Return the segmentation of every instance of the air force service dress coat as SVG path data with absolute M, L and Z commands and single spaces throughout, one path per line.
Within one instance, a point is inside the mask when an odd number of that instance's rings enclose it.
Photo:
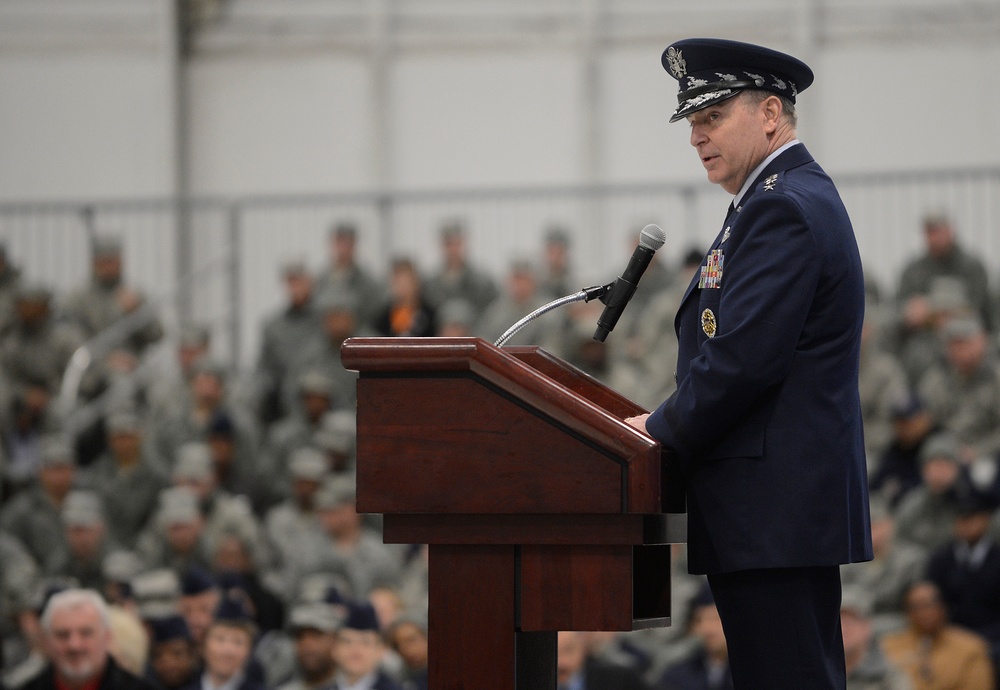
M 682 300 L 674 323 L 678 338 L 677 389 L 647 420 L 646 428 L 663 446 L 675 450 L 684 470 L 688 506 L 689 567 L 692 573 L 716 574 L 763 568 L 827 566 L 872 559 L 864 448 L 858 386 L 858 364 L 864 304 L 862 265 L 849 217 L 833 183 L 802 144 L 794 144 L 769 163 L 730 212 L 721 231 Z

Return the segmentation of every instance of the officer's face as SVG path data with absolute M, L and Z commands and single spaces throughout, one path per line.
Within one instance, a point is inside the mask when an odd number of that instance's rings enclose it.
M 166 688 L 173 688 L 180 687 L 192 677 L 198 659 L 192 642 L 184 639 L 173 639 L 154 644 L 151 653 L 151 663 L 157 677 Z
M 394 628 L 391 641 L 393 647 L 400 655 L 410 668 L 423 668 L 427 665 L 428 644 L 427 637 L 417 625 L 410 623 L 402 623 Z
M 205 639 L 204 652 L 206 669 L 212 674 L 220 678 L 229 679 L 241 670 L 250 657 L 252 640 L 250 633 L 241 628 L 221 624 L 217 624 L 210 627 Z
M 219 603 L 220 595 L 218 590 L 213 589 L 198 594 L 182 596 L 179 602 L 180 613 L 185 619 L 196 642 L 199 643 L 203 640 L 209 626 L 213 619 L 215 610 Z
M 947 621 L 947 613 L 936 587 L 929 584 L 916 584 L 906 597 L 906 612 L 911 625 L 919 632 L 925 634 L 931 634 L 941 629 Z
M 296 655 L 298 663 L 306 677 L 320 677 L 327 674 L 332 670 L 334 662 L 333 656 L 336 639 L 336 635 L 314 629 L 306 628 L 298 632 L 295 639 L 296 645 Z
M 69 525 L 66 530 L 66 539 L 70 552 L 79 559 L 86 561 L 93 559 L 100 554 L 101 547 L 104 541 L 105 529 L 102 523 L 91 525 Z
M 687 118 L 691 128 L 690 142 L 697 150 L 710 182 L 717 184 L 731 194 L 737 194 L 752 170 L 768 155 L 767 119 L 765 115 L 765 105 L 768 101 L 757 103 L 743 94 L 691 114 Z
M 356 679 L 374 670 L 378 665 L 384 652 L 378 632 L 353 630 L 345 628 L 338 633 L 334 651 L 336 663 L 349 678 Z

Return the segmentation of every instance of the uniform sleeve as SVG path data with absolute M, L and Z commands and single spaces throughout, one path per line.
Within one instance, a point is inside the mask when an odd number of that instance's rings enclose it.
M 736 232 L 747 234 L 725 259 L 720 288 L 700 290 L 698 312 L 699 320 L 707 308 L 713 310 L 716 323 L 715 337 L 699 334 L 699 354 L 691 361 L 688 375 L 678 382 L 678 389 L 647 419 L 647 430 L 664 445 L 674 449 L 685 462 L 724 436 L 754 408 L 758 414 L 766 414 L 766 397 L 776 391 L 789 371 L 816 292 L 820 267 L 819 252 L 801 209 L 788 197 L 772 194 L 744 205 Z M 703 327 L 700 322 L 688 321 L 679 325 L 682 329 Z

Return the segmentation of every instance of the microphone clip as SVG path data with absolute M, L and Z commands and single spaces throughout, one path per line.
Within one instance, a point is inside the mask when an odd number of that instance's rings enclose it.
M 609 296 L 618 280 L 617 278 L 616 280 L 604 285 L 594 286 L 583 288 L 583 292 L 585 293 L 584 302 L 589 302 L 597 298 L 601 303 L 606 304 Z

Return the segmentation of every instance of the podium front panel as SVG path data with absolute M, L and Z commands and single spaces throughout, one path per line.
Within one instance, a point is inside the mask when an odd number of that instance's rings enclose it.
M 543 513 L 619 513 L 628 511 L 628 464 L 557 422 L 473 376 L 362 378 L 358 383 L 358 427 L 369 430 L 358 438 L 358 508 L 360 512 L 457 514 L 474 513 L 538 514 Z

